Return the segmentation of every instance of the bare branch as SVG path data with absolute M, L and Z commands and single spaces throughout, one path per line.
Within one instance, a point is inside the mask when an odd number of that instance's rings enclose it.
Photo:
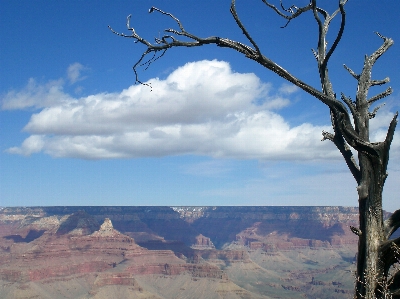
M 383 145 L 382 158 L 382 165 L 384 170 L 386 171 L 389 159 L 389 154 L 390 148 L 393 138 L 397 123 L 398 112 L 397 111 L 392 119 L 387 132 L 385 140 L 382 144 Z M 385 178 L 386 179 L 387 175 Z
M 323 137 L 322 141 L 327 140 L 327 139 L 333 142 L 338 149 L 341 153 L 349 169 L 357 183 L 359 183 L 361 177 L 360 168 L 356 161 L 352 152 L 349 146 L 345 140 L 340 129 L 338 128 L 338 124 L 334 115 L 331 110 L 332 125 L 336 134 L 329 133 L 324 131 L 322 131 Z
M 390 38 L 385 37 L 380 34 L 377 32 L 375 32 L 378 36 L 384 40 L 384 42 L 381 47 L 379 47 L 370 57 L 372 65 L 373 64 L 393 45 L 394 41 Z
M 313 54 L 317 61 L 319 60 L 319 56 L 317 52 L 313 49 L 310 50 L 314 53 Z
M 368 104 L 370 105 L 375 102 L 390 95 L 393 91 L 391 87 L 388 87 L 385 91 L 367 100 Z
M 334 143 L 341 153 L 348 167 L 351 172 L 357 183 L 359 183 L 361 175 L 360 172 L 360 168 L 356 161 L 350 148 L 344 139 L 341 133 L 338 129 L 338 125 L 335 118 L 334 114 L 331 110 L 331 118 L 332 126 L 335 132 L 335 134 L 330 133 L 325 131 L 322 132 L 323 137 L 321 141 L 329 140 Z
M 398 272 L 394 273 L 389 281 L 389 289 L 393 298 L 398 298 L 400 295 L 400 271 L 396 271 Z
M 340 11 L 340 6 L 344 6 L 348 1 L 349 0 L 340 0 L 339 3 L 339 7 L 330 17 L 330 19 L 333 19 Z
M 134 67 L 136 69 L 137 66 L 141 65 L 144 57 L 150 53 L 167 50 L 173 47 L 192 47 L 201 46 L 207 44 L 215 44 L 221 47 L 227 47 L 235 50 L 254 60 L 277 74 L 292 83 L 319 99 L 331 108 L 342 115 L 340 118 L 342 122 L 346 123 L 346 127 L 350 128 L 351 132 L 351 123 L 346 108 L 340 101 L 321 92 L 300 80 L 271 60 L 264 56 L 258 56 L 256 50 L 242 43 L 225 38 L 221 38 L 213 36 L 205 38 L 201 38 L 187 32 L 181 22 L 171 14 L 163 11 L 157 8 L 151 7 L 150 12 L 156 11 L 168 16 L 176 21 L 181 31 L 177 31 L 173 29 L 167 29 L 166 31 L 173 34 L 186 37 L 192 40 L 187 41 L 182 41 L 175 38 L 170 41 L 167 40 L 171 35 L 165 36 L 161 43 L 152 44 L 138 35 L 133 28 L 129 27 L 129 21 L 130 17 L 128 17 L 128 28 L 133 34 L 128 36 L 127 35 L 119 34 L 122 36 L 135 38 L 139 42 L 146 45 L 147 49 Z M 297 16 L 302 12 L 308 10 L 312 7 L 310 5 L 302 8 L 299 8 L 293 16 Z M 148 66 L 154 59 L 150 59 L 146 65 Z M 355 134 L 354 129 L 350 134 Z
M 356 108 L 355 103 L 350 99 L 352 98 L 347 98 L 342 92 L 341 95 L 341 99 L 346 103 L 350 110 L 353 116 L 357 115 L 356 114 Z
M 321 57 L 321 51 L 324 51 L 325 47 L 324 41 L 325 37 L 325 35 L 323 25 L 321 20 L 318 14 L 318 12 L 316 4 L 316 0 L 311 0 L 314 17 L 317 22 L 319 30 L 318 39 L 318 43 L 319 59 L 321 60 L 325 57 Z
M 172 18 L 178 25 L 180 31 L 173 29 L 166 29 L 165 32 L 171 33 L 177 36 L 183 36 L 192 40 L 186 41 L 181 41 L 171 35 L 165 35 L 160 38 L 156 38 L 154 44 L 143 38 L 130 26 L 131 14 L 127 18 L 127 29 L 131 31 L 131 35 L 126 35 L 122 33 L 118 33 L 109 26 L 107 27 L 115 34 L 123 37 L 134 38 L 138 42 L 144 44 L 147 48 L 140 58 L 135 64 L 133 68 L 135 74 L 136 82 L 144 85 L 148 85 L 139 80 L 137 71 L 137 67 L 145 65 L 146 69 L 155 61 L 164 55 L 169 48 L 183 46 L 190 47 L 201 46 L 205 44 L 213 43 L 221 46 L 225 46 L 225 43 L 220 41 L 219 37 L 211 37 L 203 39 L 189 33 L 185 30 L 181 22 L 174 16 L 155 7 L 149 9 L 149 13 L 155 12 L 155 11 Z M 243 53 L 248 54 L 248 50 L 243 44 L 237 43 L 236 48 L 234 47 L 235 43 L 230 43 L 230 47 L 234 48 L 238 51 Z M 143 63 L 144 58 L 150 53 L 154 53 L 150 59 Z M 156 55 L 157 51 L 162 53 L 160 55 Z
M 374 108 L 373 112 L 369 113 L 369 118 L 371 119 L 375 117 L 378 110 L 386 104 L 384 103 Z
M 322 14 L 325 19 L 327 19 L 329 16 L 328 12 L 325 10 L 316 6 L 315 7 L 315 8 L 317 12 Z
M 297 17 L 303 13 L 311 9 L 312 9 L 312 3 L 308 4 L 307 6 L 301 7 L 292 6 L 288 9 L 284 9 L 283 5 L 281 0 L 281 6 L 284 11 L 290 13 L 290 15 L 286 15 L 283 13 L 277 8 L 276 7 L 265 0 L 262 0 L 267 6 L 271 8 L 280 16 L 288 20 L 286 24 L 280 28 L 285 28 L 289 23 L 291 20 Z
M 393 240 L 388 240 L 382 243 L 379 249 L 380 257 L 381 255 L 381 260 L 384 264 L 384 270 L 386 276 L 388 272 L 388 271 L 392 265 L 398 262 L 399 261 L 400 247 L 399 249 L 400 241 L 400 237 Z
M 352 70 L 344 64 L 343 63 L 344 68 L 357 80 L 359 80 L 360 76 L 361 75 L 358 75 Z
M 144 64 L 147 67 L 158 58 L 165 54 L 165 51 L 173 47 L 195 47 L 207 44 L 216 44 L 217 46 L 231 48 L 241 53 L 282 77 L 288 81 L 299 87 L 325 104 L 330 108 L 334 116 L 336 124 L 335 132 L 340 132 L 344 139 L 340 146 L 344 150 L 342 153 L 347 151 L 344 146 L 344 140 L 352 147 L 360 151 L 376 156 L 377 153 L 373 145 L 363 140 L 354 129 L 347 110 L 341 101 L 337 100 L 332 92 L 324 93 L 316 89 L 295 77 L 276 63 L 245 44 L 225 38 L 222 38 L 213 36 L 205 38 L 201 38 L 186 31 L 182 23 L 174 16 L 157 8 L 152 7 L 149 12 L 158 12 L 170 17 L 177 23 L 180 30 L 170 29 L 165 30 L 170 34 L 156 40 L 155 45 L 149 42 L 136 33 L 134 29 L 130 27 L 129 23 L 130 17 L 128 17 L 127 27 L 132 32 L 130 36 L 121 35 L 121 36 L 133 38 L 138 42 L 147 46 L 147 50 L 142 55 L 138 62 L 134 66 L 135 73 L 137 82 L 142 83 L 137 76 L 136 68 L 141 65 L 146 55 L 161 51 L 162 55 L 155 55 Z M 287 19 L 291 19 L 312 8 L 316 14 L 320 13 L 324 15 L 326 12 L 315 8 L 315 2 L 297 10 L 293 15 L 284 17 Z M 188 41 L 182 41 L 176 38 L 171 37 L 171 33 L 177 36 L 183 36 L 189 39 Z M 274 7 L 264 0 L 263 0 L 269 7 Z
M 388 95 L 393 91 L 389 88 L 384 92 L 368 100 L 366 99 L 368 92 L 369 88 L 374 85 L 379 81 L 372 81 L 371 76 L 372 68 L 375 63 L 379 57 L 383 55 L 394 43 L 392 39 L 383 36 L 378 33 L 376 34 L 384 40 L 383 44 L 373 53 L 369 56 L 365 55 L 364 65 L 361 73 L 358 78 L 357 100 L 357 107 L 363 107 L 368 108 L 372 103 Z
M 154 13 L 152 12 L 157 11 L 172 18 L 178 25 L 181 31 L 181 32 L 185 32 L 185 30 L 180 21 L 174 16 L 170 13 L 162 11 L 162 10 L 155 7 L 152 7 L 149 9 L 149 13 Z
M 382 85 L 386 83 L 390 82 L 390 78 L 388 77 L 384 78 L 386 79 L 380 80 L 371 80 L 370 82 L 371 86 L 380 85 Z
M 324 131 L 322 131 L 323 139 L 322 137 L 321 141 L 329 140 L 333 142 L 334 138 L 334 134 Z
M 400 209 L 398 210 L 396 210 L 389 218 L 384 221 L 384 227 L 385 235 L 386 239 L 389 239 L 392 234 L 400 227 Z
M 351 226 L 350 227 L 351 231 L 358 236 L 361 236 L 362 234 L 361 230 L 358 228 Z
M 364 60 L 364 64 L 361 72 L 357 79 L 358 81 L 356 97 L 356 105 L 358 116 L 355 120 L 355 126 L 358 133 L 365 141 L 369 141 L 369 127 L 368 123 L 370 118 L 373 117 L 377 110 L 376 110 L 371 113 L 369 110 L 371 104 L 387 96 L 392 93 L 392 89 L 390 88 L 383 92 L 369 99 L 367 98 L 370 87 L 379 81 L 371 81 L 372 68 L 377 59 L 394 43 L 390 38 L 383 37 L 378 34 L 384 41 L 382 45 L 370 56 L 366 55 Z M 379 152 L 388 157 L 388 153 L 386 153 L 387 143 L 377 143 L 372 146 Z M 354 72 L 350 72 L 354 76 Z
M 333 15 L 329 18 L 328 23 L 332 20 L 338 11 L 339 9 L 342 16 L 341 21 L 340 29 L 339 30 L 336 38 L 332 46 L 328 52 L 324 60 L 322 67 L 325 67 L 327 64 L 330 58 L 337 46 L 340 41 L 344 31 L 346 16 L 345 18 L 345 13 L 344 6 L 347 1 L 340 1 L 339 4 L 339 8 Z
M 135 28 L 130 27 L 130 25 L 131 15 L 128 15 L 126 25 L 128 30 L 132 31 L 131 35 L 126 35 L 122 33 L 119 33 L 115 31 L 109 25 L 108 27 L 113 33 L 119 36 L 130 38 L 134 38 L 138 40 L 135 42 L 139 42 L 144 44 L 149 47 L 151 46 L 151 43 L 142 38 L 138 35 L 136 33 L 134 29 Z
M 285 11 L 291 13 L 289 14 L 294 14 L 299 8 L 297 6 L 293 5 L 291 6 L 287 9 L 284 8 L 282 0 L 280 0 L 281 8 Z
M 257 52 L 257 53 L 260 57 L 262 55 L 260 50 L 258 46 L 252 38 L 239 18 L 237 13 L 236 11 L 235 2 L 237 1 L 233 0 L 231 2 L 231 4 L 230 11 L 235 21 L 244 34 L 254 47 Z
M 142 61 L 146 56 L 148 53 L 148 51 L 147 51 L 143 53 L 141 57 L 136 63 L 133 67 L 133 69 L 135 76 L 135 82 L 137 82 L 140 84 L 145 85 L 151 88 L 152 89 L 151 85 L 143 82 L 140 80 L 139 79 L 138 74 L 136 68 L 137 66 L 146 65 L 147 65 L 146 70 L 150 65 L 151 63 L 155 58 L 156 53 L 154 51 L 153 57 L 151 58 L 147 61 L 143 63 L 142 62 Z M 164 55 L 164 54 L 166 50 L 164 50 L 163 54 L 160 56 Z

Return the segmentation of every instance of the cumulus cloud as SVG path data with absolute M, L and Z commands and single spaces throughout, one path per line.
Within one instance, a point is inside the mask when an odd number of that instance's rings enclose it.
M 7 95 L 3 101 L 3 109 L 18 109 L 28 106 L 42 107 L 41 111 L 32 115 L 24 130 L 32 134 L 18 147 L 9 148 L 8 152 L 26 155 L 43 152 L 55 157 L 73 157 L 87 159 L 100 159 L 179 155 L 188 154 L 246 159 L 251 158 L 266 160 L 282 159 L 287 160 L 308 160 L 340 157 L 338 152 L 329 141 L 321 142 L 321 130 L 330 130 L 329 126 L 317 126 L 307 123 L 292 127 L 276 110 L 291 104 L 286 95 L 293 94 L 296 90 L 285 85 L 276 91 L 268 84 L 262 83 L 255 74 L 234 73 L 227 62 L 213 60 L 188 63 L 172 72 L 165 80 L 151 79 L 152 92 L 148 86 L 135 85 L 117 93 L 100 93 L 80 98 L 74 98 L 62 91 L 62 82 L 41 86 L 32 81 L 27 85 L 33 85 L 19 92 Z

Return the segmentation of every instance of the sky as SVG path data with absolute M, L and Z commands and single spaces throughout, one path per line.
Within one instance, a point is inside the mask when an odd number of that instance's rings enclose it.
M 322 103 L 235 51 L 210 45 L 201 47 L 171 49 L 148 68 L 138 68 L 139 79 L 152 87 L 136 84 L 132 68 L 146 48 L 132 39 L 117 36 L 108 29 L 109 24 L 115 31 L 127 34 L 126 17 L 131 14 L 131 25 L 140 36 L 149 40 L 162 36 L 165 28 L 178 28 L 172 19 L 158 13 L 148 13 L 150 7 L 155 6 L 177 17 L 188 32 L 202 37 L 219 36 L 249 44 L 229 12 L 230 0 L 211 1 L 109 0 L 98 1 L 90 0 L 26 1 L 1 0 L 0 29 L 0 206 L 110 205 L 213 206 L 271 205 L 358 206 L 356 184 L 338 151 L 330 141 L 321 141 L 323 130 L 331 131 L 329 111 Z M 330 62 L 329 69 L 335 92 L 355 98 L 356 82 L 343 67 L 344 63 L 356 72 L 361 72 L 364 56 L 372 54 L 383 42 L 374 32 L 393 38 L 396 43 L 378 61 L 373 70 L 373 80 L 390 77 L 393 94 L 380 102 L 385 103 L 371 123 L 371 141 L 382 141 L 393 114 L 399 109 L 400 93 L 400 21 L 397 16 L 400 9 L 400 1 L 351 0 L 345 6 L 347 19 L 344 35 Z M 317 46 L 317 25 L 311 13 L 306 13 L 283 28 L 286 22 L 259 0 L 237 0 L 237 13 L 265 55 L 305 82 L 320 89 L 317 66 L 311 50 Z M 393 140 L 383 203 L 384 210 L 393 211 L 397 209 L 400 177 L 400 138 L 398 129 Z M 318 1 L 331 13 L 336 9 L 337 1 Z M 327 42 L 333 42 L 339 23 L 333 20 Z M 371 88 L 371 96 L 383 91 L 387 86 Z M 292 2 L 298 6 L 309 3 L 303 0 Z

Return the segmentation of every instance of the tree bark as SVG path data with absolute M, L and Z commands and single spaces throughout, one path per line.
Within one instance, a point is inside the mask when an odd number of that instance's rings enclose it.
M 386 291 L 382 289 L 385 278 L 384 268 L 379 253 L 380 244 L 385 241 L 383 221 L 382 200 L 383 183 L 386 175 L 382 173 L 382 166 L 379 157 L 371 157 L 364 153 L 360 153 L 359 158 L 361 173 L 361 180 L 357 189 L 359 194 L 359 209 L 360 229 L 361 233 L 358 244 L 356 292 L 357 298 L 382 298 L 381 293 Z

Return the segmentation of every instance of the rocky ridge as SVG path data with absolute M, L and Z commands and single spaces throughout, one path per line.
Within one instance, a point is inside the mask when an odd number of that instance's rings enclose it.
M 354 248 L 357 241 L 356 236 L 348 229 L 349 225 L 357 225 L 358 216 L 356 208 L 330 207 L 196 207 L 173 207 L 33 207 L 29 208 L 3 208 L 0 213 L 0 282 L 17 286 L 35 283 L 63 282 L 73 280 L 80 275 L 86 281 L 90 296 L 95 296 L 104 288 L 119 285 L 130 288 L 132 292 L 147 292 L 135 278 L 144 276 L 177 277 L 188 275 L 194 279 L 206 279 L 208 283 L 225 282 L 240 286 L 242 277 L 249 277 L 255 273 L 266 271 L 273 266 L 274 260 L 292 259 L 293 253 L 314 250 L 323 256 L 328 255 L 343 265 L 338 268 L 328 266 L 319 271 L 325 275 L 344 268 L 351 264 L 354 253 L 342 258 L 343 253 L 338 255 L 334 252 L 347 252 L 347 247 Z M 243 292 L 252 298 L 258 298 L 259 288 L 281 288 L 285 291 L 307 293 L 313 288 L 335 288 L 339 290 L 346 290 L 334 280 L 316 285 L 316 280 L 303 271 L 288 279 L 295 281 L 293 291 L 282 287 L 292 284 L 266 283 L 255 277 L 256 284 L 249 291 L 247 283 L 242 285 L 239 293 Z M 321 267 L 319 258 L 301 258 L 301 262 L 313 273 L 313 268 Z M 245 274 L 235 276 L 239 269 Z

